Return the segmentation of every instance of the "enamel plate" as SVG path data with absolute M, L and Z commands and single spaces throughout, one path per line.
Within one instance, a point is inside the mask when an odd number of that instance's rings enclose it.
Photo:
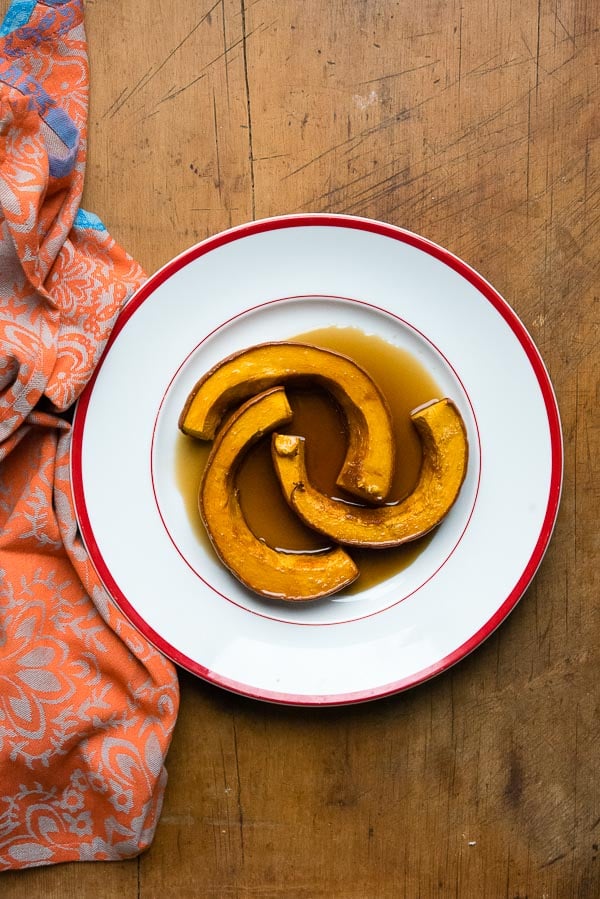
M 76 510 L 86 547 L 110 595 L 139 630 L 174 662 L 212 683 L 253 698 L 299 705 L 330 705 L 364 701 L 406 689 L 448 669 L 487 638 L 515 606 L 535 574 L 549 542 L 558 509 L 562 477 L 562 439 L 555 396 L 541 357 L 517 315 L 487 282 L 465 263 L 428 240 L 386 224 L 347 216 L 299 215 L 255 222 L 217 235 L 178 256 L 147 281 L 121 313 L 103 358 L 78 405 L 73 430 L 72 463 Z M 177 477 L 178 417 L 191 387 L 210 367 L 231 353 L 260 342 L 287 339 L 312 329 L 350 326 L 412 353 L 458 407 L 466 424 L 469 443 L 469 470 L 457 501 L 428 544 L 409 566 L 372 587 L 305 605 L 270 603 L 249 592 L 223 567 L 192 523 Z

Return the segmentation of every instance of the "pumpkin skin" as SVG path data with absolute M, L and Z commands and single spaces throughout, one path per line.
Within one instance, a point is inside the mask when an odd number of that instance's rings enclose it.
M 273 549 L 255 536 L 247 525 L 241 509 L 235 483 L 236 471 L 246 450 L 265 434 L 291 420 L 292 413 L 283 388 L 279 387 L 264 392 L 250 399 L 235 412 L 218 432 L 208 459 L 199 492 L 199 510 L 210 540 L 219 558 L 234 576 L 253 592 L 266 598 L 297 602 L 312 601 L 335 593 L 358 578 L 358 568 L 340 546 L 316 553 L 287 553 Z
M 274 386 L 284 386 L 288 383 L 307 383 L 327 390 L 339 405 L 347 421 L 348 449 L 337 482 L 339 486 L 365 502 L 376 504 L 384 502 L 391 486 L 395 462 L 395 450 L 391 417 L 387 403 L 380 390 L 368 374 L 349 358 L 339 353 L 305 344 L 290 342 L 274 342 L 256 345 L 227 357 L 200 379 L 189 394 L 179 419 L 179 428 L 190 436 L 206 440 L 213 438 L 226 414 L 239 403 Z
M 464 423 L 455 405 L 448 398 L 423 406 L 410 415 L 422 443 L 423 460 L 418 481 L 413 492 L 399 503 L 380 507 L 362 507 L 329 498 L 314 488 L 308 480 L 304 459 L 304 439 L 299 437 L 275 434 L 272 439 L 272 458 L 283 492 L 290 506 L 307 525 L 342 545 L 376 548 L 394 547 L 423 536 L 437 526 L 447 514 L 457 498 L 467 470 L 468 445 Z

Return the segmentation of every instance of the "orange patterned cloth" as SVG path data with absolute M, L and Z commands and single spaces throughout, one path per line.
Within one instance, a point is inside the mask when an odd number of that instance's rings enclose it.
M 88 70 L 81 0 L 14 0 L 0 32 L 0 870 L 74 860 L 117 859 L 138 855 L 151 842 L 160 811 L 166 779 L 164 763 L 179 705 L 175 668 L 146 642 L 109 599 L 86 554 L 76 525 L 70 483 L 70 409 L 93 371 L 120 308 L 145 277 L 139 266 L 113 242 L 99 219 L 79 209 L 85 167 Z

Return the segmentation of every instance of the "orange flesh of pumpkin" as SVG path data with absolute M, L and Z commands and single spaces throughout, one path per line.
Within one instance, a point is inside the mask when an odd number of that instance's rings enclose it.
M 215 551 L 223 563 L 243 584 L 256 593 L 268 598 L 299 602 L 317 599 L 337 592 L 357 578 L 358 570 L 351 558 L 339 547 L 315 553 L 287 553 L 271 548 L 252 533 L 243 516 L 235 483 L 236 472 L 244 453 L 255 441 L 291 419 L 292 414 L 283 388 L 274 388 L 252 398 L 236 411 L 218 433 L 209 457 L 199 492 L 200 513 Z
M 393 547 L 423 536 L 439 524 L 455 502 L 466 474 L 468 449 L 465 427 L 459 412 L 450 400 L 444 399 L 421 408 L 410 415 L 422 442 L 423 460 L 418 482 L 413 492 L 399 503 L 382 507 L 362 507 L 330 498 L 319 492 L 309 482 L 304 461 L 304 440 L 300 437 L 275 434 L 272 439 L 272 454 L 275 467 L 284 495 L 293 509 L 306 524 L 340 544 L 376 548 Z
M 384 397 L 375 383 L 363 369 L 347 357 L 335 352 L 300 343 L 277 342 L 257 345 L 226 358 L 199 380 L 189 395 L 179 420 L 179 428 L 188 435 L 206 440 L 213 438 L 222 420 L 231 408 L 250 397 L 275 386 L 282 386 L 289 382 L 300 384 L 306 382 L 328 391 L 340 406 L 348 424 L 348 449 L 337 482 L 340 487 L 369 503 L 382 503 L 390 491 L 395 463 L 391 415 Z

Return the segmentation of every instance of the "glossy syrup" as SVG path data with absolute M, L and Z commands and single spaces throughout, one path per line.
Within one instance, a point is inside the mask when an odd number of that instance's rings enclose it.
M 442 395 L 434 379 L 413 355 L 375 336 L 366 334 L 355 328 L 332 327 L 303 333 L 291 339 L 344 353 L 365 369 L 378 385 L 386 398 L 391 411 L 396 445 L 396 469 L 389 502 L 397 501 L 410 493 L 417 481 L 421 463 L 421 447 L 410 419 L 410 412 L 416 407 Z M 269 435 L 249 450 L 236 477 L 242 510 L 251 530 L 268 544 L 281 550 L 318 552 L 328 545 L 327 539 L 304 526 L 288 506 L 281 492 L 271 461 Z M 297 390 L 287 387 L 286 393 L 294 414 L 292 424 L 278 430 L 306 437 L 306 461 L 308 474 L 318 488 L 329 495 L 344 498 L 343 492 L 334 484 L 345 454 L 347 437 L 344 417 L 329 395 L 319 390 Z M 411 564 L 432 538 L 428 536 L 394 549 L 374 550 L 347 549 L 360 568 L 360 577 L 344 592 L 355 593 L 381 582 Z M 198 512 L 197 496 L 202 473 L 210 450 L 209 444 L 179 435 L 176 451 L 176 476 L 193 529 L 204 543 L 209 542 Z

